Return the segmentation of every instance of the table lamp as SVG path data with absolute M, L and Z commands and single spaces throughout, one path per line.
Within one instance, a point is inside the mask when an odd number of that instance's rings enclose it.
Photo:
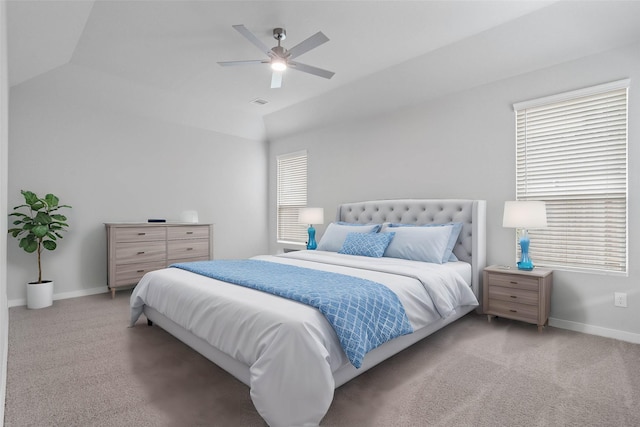
M 298 222 L 302 223 L 309 224 L 308 233 L 309 239 L 308 237 L 307 249 L 312 250 L 317 249 L 317 244 L 315 240 L 315 229 L 312 224 L 324 224 L 324 212 L 323 208 L 300 208 L 298 216 Z
M 521 260 L 517 263 L 518 269 L 530 271 L 534 269 L 533 263 L 529 256 L 529 249 L 530 241 L 527 230 L 533 228 L 542 228 L 547 227 L 546 206 L 544 202 L 540 201 L 506 201 L 504 206 L 503 227 L 516 228 L 521 228 L 520 244 L 521 248 Z

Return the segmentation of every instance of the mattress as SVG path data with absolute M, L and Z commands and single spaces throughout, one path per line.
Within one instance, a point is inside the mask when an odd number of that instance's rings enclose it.
M 258 411 L 270 425 L 313 425 L 319 423 L 331 403 L 336 382 L 333 373 L 349 368 L 349 362 L 334 331 L 318 310 L 300 303 L 174 268 L 168 268 L 146 274 L 131 295 L 132 324 L 147 306 L 248 368 L 252 399 Z M 470 286 L 464 263 L 433 264 L 389 258 L 376 259 L 318 251 L 300 251 L 276 256 L 260 256 L 255 259 L 350 275 L 382 283 L 399 296 L 414 331 L 422 330 L 449 317 L 453 318 L 479 305 Z

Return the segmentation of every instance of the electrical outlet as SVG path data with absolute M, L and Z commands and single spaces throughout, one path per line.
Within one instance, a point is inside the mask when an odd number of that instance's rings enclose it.
M 627 307 L 627 294 L 625 293 L 615 292 L 614 295 L 614 305 L 618 307 Z

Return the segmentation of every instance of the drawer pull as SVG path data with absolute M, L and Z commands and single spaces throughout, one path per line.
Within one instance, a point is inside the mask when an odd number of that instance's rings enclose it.
M 137 273 L 142 273 L 146 270 L 137 270 Z
M 517 310 L 510 309 L 509 311 L 515 313 L 517 313 Z
M 190 231 L 186 232 L 187 235 L 189 235 L 193 234 L 193 231 Z
M 518 296 L 511 295 L 510 298 L 516 299 L 517 297 Z
M 192 249 L 194 248 L 190 247 L 185 249 L 188 251 L 194 250 Z
M 143 236 L 147 234 L 144 232 L 139 232 L 138 234 L 139 236 Z
M 141 255 L 145 253 L 144 251 L 139 251 L 141 252 L 137 252 L 137 255 Z
M 516 284 L 517 286 L 518 282 L 516 281 L 510 281 L 511 284 Z

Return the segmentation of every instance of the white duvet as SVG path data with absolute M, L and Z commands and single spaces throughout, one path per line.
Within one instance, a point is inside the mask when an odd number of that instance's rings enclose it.
M 255 407 L 270 426 L 297 426 L 318 425 L 331 404 L 335 387 L 333 372 L 345 364 L 349 363 L 331 326 L 317 309 L 297 302 L 213 279 L 175 268 L 168 268 L 147 273 L 135 288 L 131 298 L 131 324 L 135 324 L 146 304 L 201 339 L 249 367 L 251 395 Z M 277 256 L 260 256 L 255 259 L 294 265 L 356 276 L 382 283 L 397 294 L 415 331 L 451 314 L 458 306 L 477 306 L 478 302 L 470 287 L 456 271 L 445 264 L 441 265 L 389 258 L 371 258 L 320 251 L 301 251 Z

